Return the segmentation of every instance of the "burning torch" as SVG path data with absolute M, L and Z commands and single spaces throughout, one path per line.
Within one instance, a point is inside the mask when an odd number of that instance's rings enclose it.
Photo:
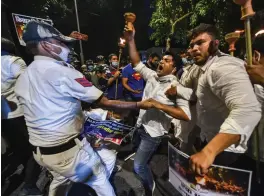
M 120 38 L 120 42 L 118 43 L 119 49 L 119 53 L 118 64 L 117 71 L 119 71 L 121 59 L 122 54 L 123 50 L 124 47 L 125 49 L 125 44 L 126 40 L 122 38 Z M 116 86 L 115 95 L 115 99 L 117 99 L 118 85 L 118 77 L 116 80 Z
M 134 13 L 128 12 L 124 14 L 125 21 L 127 25 L 129 30 L 133 31 L 132 26 L 132 25 L 134 22 L 136 18 L 136 15 Z M 120 41 L 118 45 L 119 47 L 119 60 L 118 69 L 119 71 L 119 67 L 122 53 L 123 49 L 125 46 L 125 40 L 121 38 L 120 37 Z M 117 92 L 118 88 L 117 90 L 118 84 L 118 78 L 116 81 L 116 87 L 115 96 L 115 100 L 117 97 Z

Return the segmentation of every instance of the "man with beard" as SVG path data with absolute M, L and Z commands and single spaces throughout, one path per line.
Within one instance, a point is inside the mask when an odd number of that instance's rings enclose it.
M 261 114 L 261 109 L 253 90 L 252 86 L 244 66 L 244 61 L 226 54 L 220 52 L 218 48 L 219 42 L 217 39 L 218 32 L 214 26 L 206 24 L 201 24 L 192 30 L 190 45 L 190 52 L 195 64 L 201 67 L 202 72 L 198 82 L 197 93 L 197 121 L 201 131 L 200 137 L 204 145 L 203 149 L 190 157 L 190 166 L 192 170 L 201 175 L 207 173 L 209 168 L 213 163 L 223 165 L 238 167 L 239 158 L 247 149 L 247 142 L 252 133 L 254 128 L 260 120 Z M 182 87 L 177 87 L 170 88 L 170 96 L 176 94 L 181 97 Z M 173 88 L 174 93 L 171 92 Z
M 148 61 L 146 62 L 146 66 L 151 69 L 155 71 L 156 71 L 158 65 L 160 60 L 160 56 L 156 53 L 151 53 L 148 58 Z
M 175 75 L 177 65 L 182 64 L 181 58 L 167 51 L 163 56 L 157 68 L 157 72 L 150 69 L 140 61 L 140 57 L 137 51 L 134 38 L 135 32 L 133 24 L 129 24 L 125 28 L 124 36 L 128 44 L 129 53 L 131 61 L 131 64 L 135 71 L 139 73 L 146 82 L 142 100 L 151 98 L 154 108 L 150 110 L 141 110 L 138 118 L 137 125 L 138 128 L 137 133 L 141 140 L 136 153 L 134 161 L 134 170 L 140 178 L 146 191 L 146 195 L 153 195 L 155 187 L 155 182 L 148 164 L 148 162 L 156 151 L 161 141 L 162 136 L 170 129 L 172 119 L 174 118 L 187 121 L 191 119 L 188 101 L 175 97 L 170 99 L 166 97 L 165 92 L 172 85 L 179 84 Z M 157 104 L 156 101 L 162 102 Z

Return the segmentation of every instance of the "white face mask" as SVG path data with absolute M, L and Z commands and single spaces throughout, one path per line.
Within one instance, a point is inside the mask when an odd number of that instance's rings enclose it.
M 61 49 L 61 53 L 58 54 L 52 51 L 50 51 L 51 53 L 57 56 L 62 60 L 65 62 L 67 62 L 69 53 L 70 53 L 70 50 L 67 48 L 54 44 L 47 42 L 45 43 L 47 43 L 56 47 L 62 48 Z
M 117 68 L 118 68 L 119 63 L 117 62 L 111 62 L 112 67 Z

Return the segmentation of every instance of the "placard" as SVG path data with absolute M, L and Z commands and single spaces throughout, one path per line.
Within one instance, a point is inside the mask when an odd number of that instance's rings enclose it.
M 169 144 L 168 150 L 169 160 L 169 180 L 174 187 L 184 196 L 225 196 L 230 195 L 235 196 L 249 196 L 250 192 L 252 172 L 250 171 L 233 168 L 214 165 L 211 166 L 208 173 L 204 176 L 200 176 L 193 173 L 189 168 L 189 156 Z
M 19 41 L 22 46 L 26 46 L 26 45 L 22 38 L 23 32 L 24 29 L 26 24 L 30 21 L 33 20 L 45 22 L 51 25 L 53 25 L 53 22 L 51 21 L 53 20 L 40 18 L 28 16 L 14 13 L 12 13 L 12 17 L 14 22 L 15 27 L 18 38 Z

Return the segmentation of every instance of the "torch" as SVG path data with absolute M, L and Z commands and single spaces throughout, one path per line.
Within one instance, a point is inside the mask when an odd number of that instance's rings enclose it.
M 133 31 L 133 27 L 132 25 L 134 22 L 136 18 L 136 15 L 134 13 L 128 12 L 124 14 L 125 21 L 128 27 L 129 31 Z M 123 49 L 125 46 L 125 40 L 121 38 L 120 37 L 120 41 L 118 45 L 119 45 L 119 62 L 118 69 L 119 71 L 119 67 L 122 53 Z M 118 88 L 117 90 L 118 84 L 118 78 L 116 81 L 116 87 L 115 96 L 115 100 L 117 97 L 117 92 Z
M 235 3 L 241 6 L 241 11 L 242 15 L 241 20 L 244 20 L 245 31 L 246 43 L 247 62 L 247 66 L 251 66 L 252 64 L 252 48 L 251 35 L 250 22 L 250 18 L 255 15 L 255 12 L 253 11 L 252 4 L 252 0 L 233 0 L 234 2 Z M 260 166 L 259 147 L 259 135 L 258 130 L 256 127 L 253 133 L 253 138 L 252 143 L 253 141 L 254 150 L 256 153 L 256 160 L 257 158 L 256 164 L 256 168 L 257 180 L 260 184 L 261 183 L 260 176 Z
M 233 0 L 235 3 L 241 6 L 241 11 L 242 15 L 241 20 L 244 20 L 245 31 L 246 43 L 247 62 L 247 65 L 250 66 L 252 65 L 252 48 L 251 35 L 250 22 L 250 18 L 255 15 L 255 12 L 253 11 L 252 4 L 252 0 Z
M 125 49 L 125 39 L 120 38 L 120 42 L 118 43 L 119 49 L 119 53 L 118 64 L 117 71 L 119 71 L 121 59 L 122 54 L 123 50 L 124 47 Z M 115 99 L 117 99 L 118 85 L 118 77 L 116 80 L 116 86 L 115 95 Z
M 225 35 L 225 40 L 229 45 L 229 49 L 230 55 L 234 56 L 234 51 L 236 50 L 235 45 L 236 41 L 240 38 L 240 33 L 234 32 L 232 32 Z

